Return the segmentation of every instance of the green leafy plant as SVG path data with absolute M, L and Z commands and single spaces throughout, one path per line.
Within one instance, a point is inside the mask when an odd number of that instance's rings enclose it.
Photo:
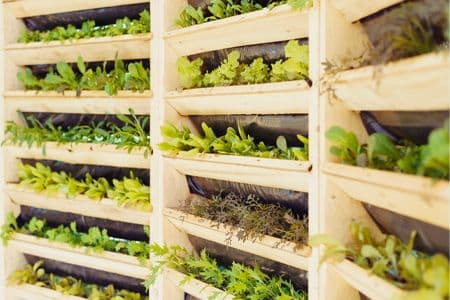
M 141 180 L 135 177 L 131 171 L 130 177 L 125 177 L 121 180 L 113 179 L 112 184 L 106 179 L 102 177 L 95 179 L 88 173 L 83 180 L 77 180 L 70 175 L 63 171 L 59 172 L 52 171 L 50 167 L 44 165 L 38 162 L 34 166 L 27 164 L 18 164 L 19 169 L 18 173 L 20 185 L 24 186 L 38 192 L 46 192 L 50 194 L 62 193 L 67 197 L 72 198 L 80 195 L 84 195 L 93 200 L 99 200 L 108 197 L 117 202 L 117 206 L 131 207 L 135 207 L 148 211 L 152 209 L 150 198 L 150 187 L 143 184 Z
M 186 274 L 185 283 L 191 279 L 195 278 L 215 287 L 223 290 L 232 295 L 237 299 L 307 299 L 306 292 L 296 290 L 290 281 L 285 280 L 281 277 L 277 276 L 272 277 L 261 271 L 258 265 L 250 267 L 235 262 L 230 266 L 220 266 L 215 259 L 211 258 L 204 249 L 199 256 L 189 253 L 186 249 L 179 246 L 174 246 L 170 247 L 153 244 L 150 247 L 150 252 L 159 258 L 152 267 L 151 272 L 148 278 L 145 282 L 147 288 L 153 284 L 158 274 L 164 267 L 171 268 Z M 219 295 L 211 295 L 210 299 L 219 299 Z
M 8 279 L 8 285 L 19 285 L 28 284 L 57 291 L 65 295 L 77 296 L 93 300 L 101 300 L 105 299 L 118 300 L 148 300 L 148 297 L 140 294 L 123 289 L 121 290 L 115 289 L 113 285 L 101 286 L 84 282 L 82 280 L 69 276 L 63 276 L 52 273 L 47 273 L 43 265 L 45 260 L 40 260 L 32 265 L 28 264 L 23 267 L 25 268 L 15 270 Z
M 402 141 L 401 145 L 396 145 L 386 136 L 379 133 L 375 133 L 369 136 L 367 144 L 360 144 L 355 134 L 336 126 L 329 129 L 326 134 L 327 139 L 331 141 L 334 145 L 330 148 L 330 152 L 337 157 L 342 163 L 359 166 L 419 175 L 429 177 L 441 179 L 449 179 L 450 138 L 449 129 L 449 121 L 447 120 L 442 128 L 438 128 L 432 131 L 428 139 L 428 144 L 418 146 L 408 141 Z
M 50 241 L 65 243 L 75 247 L 87 247 L 87 249 L 98 252 L 107 251 L 115 252 L 130 255 L 136 257 L 143 265 L 149 258 L 149 246 L 148 242 L 138 241 L 132 241 L 110 237 L 106 229 L 102 229 L 98 227 L 90 227 L 87 232 L 78 232 L 76 222 L 71 222 L 69 226 L 61 225 L 54 227 L 50 226 L 45 219 L 39 219 L 35 217 L 26 222 L 21 226 L 16 226 L 14 215 L 11 211 L 7 216 L 7 222 L 3 225 L 1 234 L 4 244 L 7 244 L 13 233 L 21 233 L 47 239 Z M 146 228 L 145 232 L 149 232 Z
M 173 155 L 183 152 L 189 155 L 195 155 L 201 153 L 214 153 L 228 155 L 253 156 L 253 157 L 270 158 L 293 160 L 308 160 L 308 139 L 300 135 L 297 136 L 300 141 L 304 143 L 305 148 L 295 147 L 288 147 L 285 137 L 279 136 L 276 142 L 276 146 L 267 146 L 262 142 L 256 143 L 252 137 L 247 135 L 242 126 L 238 125 L 238 131 L 231 127 L 228 128 L 225 135 L 217 137 L 213 130 L 205 123 L 201 124 L 203 135 L 198 135 L 191 133 L 190 128 L 184 127 L 180 130 L 170 123 L 161 126 L 161 133 L 164 138 L 164 142 L 158 145 L 163 152 Z
M 447 257 L 441 254 L 436 254 L 431 256 L 413 249 L 414 240 L 416 233 L 412 233 L 409 242 L 406 244 L 396 237 L 392 235 L 388 235 L 380 240 L 375 239 L 368 228 L 359 223 L 351 223 L 350 230 L 353 241 L 347 245 L 344 245 L 330 236 L 321 234 L 315 236 L 310 239 L 310 245 L 316 247 L 323 244 L 326 248 L 320 261 L 341 261 L 346 258 L 352 261 L 359 266 L 370 271 L 370 273 L 382 278 L 400 288 L 411 292 L 405 295 L 404 299 L 447 299 L 449 295 L 449 263 Z
M 80 39 L 122 35 L 129 34 L 140 34 L 150 32 L 150 21 L 151 19 L 149 10 L 145 10 L 140 13 L 140 18 L 131 20 L 127 17 L 118 20 L 113 24 L 101 26 L 97 26 L 94 20 L 84 21 L 79 29 L 70 24 L 65 27 L 59 26 L 50 30 L 42 31 L 37 30 L 31 31 L 27 30 L 23 30 L 18 40 L 19 43 L 41 42 L 76 40 Z
M 20 71 L 17 75 L 19 82 L 23 85 L 26 90 L 56 91 L 62 93 L 67 90 L 76 91 L 78 97 L 83 90 L 103 90 L 110 96 L 117 94 L 119 90 L 127 90 L 143 92 L 150 89 L 150 71 L 143 66 L 142 62 L 129 63 L 126 69 L 124 62 L 116 59 L 114 65 L 114 69 L 109 72 L 106 69 L 106 62 L 102 66 L 95 69 L 88 69 L 81 56 L 77 60 L 78 73 L 74 71 L 71 65 L 63 61 L 56 63 L 56 73 L 52 68 L 43 79 L 37 78 L 28 67 L 24 71 Z
M 296 243 L 298 248 L 302 247 L 307 243 L 308 229 L 308 221 L 306 216 L 300 217 L 291 210 L 276 204 L 268 204 L 261 202 L 259 198 L 255 195 L 244 196 L 235 194 L 232 192 L 228 193 L 222 192 L 211 199 L 195 196 L 187 199 L 180 209 L 187 213 L 214 221 L 217 227 L 223 224 L 234 226 L 237 229 L 227 232 L 228 239 L 234 236 L 241 240 L 254 240 L 261 239 L 266 235 L 280 238 L 282 242 L 280 244 L 287 241 Z
M 147 159 L 152 150 L 150 144 L 150 137 L 145 129 L 149 123 L 149 116 L 136 116 L 131 108 L 130 111 L 130 117 L 122 114 L 117 115 L 118 119 L 124 124 L 118 125 L 114 123 L 99 122 L 86 125 L 78 125 L 71 127 L 64 128 L 61 126 L 56 127 L 53 123 L 52 118 L 47 119 L 44 123 L 39 122 L 34 116 L 26 117 L 31 126 L 24 126 L 11 121 L 6 122 L 5 131 L 5 138 L 2 145 L 12 145 L 21 146 L 24 144 L 30 148 L 34 146 L 43 147 L 43 152 L 45 155 L 45 142 L 55 142 L 59 144 L 93 143 L 104 145 L 116 145 L 116 149 L 125 149 L 130 153 L 135 149 L 144 149 L 144 155 Z M 19 115 L 24 118 L 22 114 Z
M 285 55 L 286 59 L 277 61 L 270 66 L 265 63 L 262 58 L 256 58 L 248 65 L 239 63 L 240 53 L 236 50 L 231 52 L 221 65 L 215 69 L 205 73 L 202 72 L 203 60 L 200 58 L 191 61 L 186 57 L 180 57 L 177 62 L 177 68 L 182 87 L 187 89 L 204 87 L 227 86 L 241 84 L 251 84 L 308 79 L 309 57 L 309 49 L 307 45 L 301 45 L 295 40 L 291 40 L 285 46 Z
M 259 10 L 263 9 L 264 6 L 252 0 L 211 0 L 205 10 L 188 5 L 183 9 L 175 23 L 180 27 L 186 27 L 211 21 L 218 20 Z M 276 1 L 270 0 L 267 4 L 267 8 L 271 9 L 276 6 L 284 4 L 290 5 L 295 9 L 304 9 L 312 6 L 312 0 L 286 0 Z

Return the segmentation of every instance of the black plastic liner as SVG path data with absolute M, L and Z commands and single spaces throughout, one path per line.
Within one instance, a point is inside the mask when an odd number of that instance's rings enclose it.
M 306 193 L 283 189 L 273 188 L 236 182 L 225 181 L 201 177 L 187 176 L 188 184 L 191 192 L 207 198 L 211 198 L 216 195 L 222 192 L 226 192 L 227 193 L 232 192 L 236 194 L 247 196 L 253 194 L 259 197 L 262 202 L 274 204 L 279 204 L 285 207 L 292 209 L 292 211 L 302 216 L 304 215 L 308 215 L 308 194 Z
M 71 24 L 79 28 L 83 22 L 89 20 L 95 20 L 97 25 L 106 25 L 115 23 L 116 20 L 121 18 L 128 17 L 131 19 L 139 19 L 139 13 L 146 9 L 150 10 L 150 3 L 143 3 L 141 4 L 137 4 L 102 8 L 85 10 L 70 12 L 24 18 L 24 23 L 29 30 L 49 30 L 59 26 L 64 26 Z
M 428 137 L 432 130 L 443 126 L 444 122 L 449 118 L 449 111 L 417 111 L 413 112 L 401 111 L 374 111 L 372 112 L 361 112 L 360 115 L 366 129 L 369 134 L 376 132 L 382 133 L 388 136 L 397 143 L 404 138 L 420 145 L 428 143 Z
M 241 263 L 249 266 L 253 266 L 255 262 L 260 266 L 262 271 L 270 275 L 281 275 L 285 279 L 291 280 L 296 289 L 306 290 L 308 285 L 307 275 L 307 271 L 302 270 L 277 262 L 258 256 L 210 241 L 197 237 L 189 235 L 188 237 L 194 248 L 198 252 L 204 249 L 214 258 L 216 259 L 220 265 L 230 265 L 234 262 Z
M 18 218 L 18 223 L 22 225 L 34 217 L 41 219 L 46 219 L 48 224 L 55 227 L 62 225 L 68 226 L 71 222 L 75 221 L 77 224 L 77 229 L 80 231 L 87 232 L 89 228 L 97 226 L 102 229 L 107 229 L 109 236 L 119 238 L 130 240 L 144 241 L 148 242 L 150 240 L 145 233 L 142 225 L 109 220 L 98 218 L 85 216 L 76 214 L 44 209 L 37 208 L 26 206 L 21 206 L 20 214 Z
M 150 177 L 148 169 L 136 169 L 119 167 L 103 166 L 90 165 L 72 164 L 66 163 L 61 161 L 51 160 L 43 160 L 25 159 L 21 159 L 23 164 L 29 164 L 34 165 L 38 162 L 50 167 L 53 171 L 57 172 L 64 171 L 79 180 L 84 179 L 86 174 L 88 173 L 95 179 L 102 177 L 107 178 L 110 182 L 114 179 L 121 179 L 126 176 L 129 177 L 131 170 L 137 178 L 141 179 L 144 184 L 149 185 L 150 183 Z
M 395 235 L 407 244 L 409 240 L 411 232 L 415 230 L 417 234 L 414 245 L 414 249 L 422 251 L 430 254 L 443 253 L 449 256 L 449 245 L 450 241 L 449 236 L 449 231 L 443 228 L 426 223 L 415 219 L 400 215 L 385 209 L 370 205 L 364 204 L 365 208 L 383 232 Z
M 78 125 L 82 126 L 86 125 L 90 125 L 93 123 L 105 122 L 106 123 L 113 123 L 119 126 L 123 126 L 123 122 L 119 120 L 116 115 L 92 114 L 76 114 L 66 113 L 30 112 L 23 112 L 28 126 L 31 126 L 31 122 L 26 119 L 31 116 L 32 116 L 36 119 L 41 123 L 44 124 L 47 120 L 52 119 L 52 124 L 56 127 L 60 126 L 65 129 L 69 127 L 73 127 Z M 150 130 L 150 122 L 149 121 L 145 129 L 149 134 Z
M 25 67 L 30 68 L 32 72 L 35 76 L 39 78 L 43 78 L 49 73 L 51 69 L 56 70 L 55 64 L 40 64 L 36 65 L 30 65 Z M 141 58 L 143 59 L 123 60 L 126 68 L 128 68 L 128 64 L 135 62 L 141 62 L 145 69 L 150 67 L 150 60 L 147 58 Z M 104 62 L 103 61 L 99 62 L 85 62 L 86 69 L 97 69 L 95 68 L 100 67 L 103 69 Z M 105 68 L 107 72 L 113 71 L 114 67 L 114 61 L 112 60 L 106 62 Z M 78 73 L 78 68 L 76 62 L 66 62 L 71 66 L 75 73 Z
M 87 283 L 91 283 L 103 286 L 107 286 L 109 284 L 113 284 L 116 289 L 124 289 L 145 295 L 147 294 L 143 285 L 142 284 L 142 279 L 135 278 L 108 272 L 98 270 L 62 262 L 55 260 L 45 259 L 43 266 L 47 273 L 53 273 L 60 276 L 72 276 Z M 28 264 L 33 264 L 42 259 L 39 257 L 25 254 L 25 257 Z
M 217 136 L 225 134 L 228 127 L 232 127 L 236 130 L 239 123 L 245 130 L 246 134 L 254 137 L 257 142 L 262 141 L 267 145 L 275 145 L 278 136 L 284 136 L 288 142 L 288 146 L 302 146 L 302 143 L 296 138 L 297 133 L 308 137 L 308 114 L 292 114 L 290 115 L 225 115 L 203 116 L 191 116 L 189 117 L 199 132 L 203 132 L 201 129 L 201 123 L 204 122 L 213 129 Z
M 383 63 L 416 55 L 416 53 L 407 53 L 406 48 L 399 50 L 399 48 L 392 50 L 393 37 L 398 36 L 403 33 L 405 35 L 409 33 L 410 27 L 405 25 L 403 14 L 407 11 L 407 20 L 413 20 L 414 18 L 417 23 L 421 23 L 426 30 L 432 32 L 435 43 L 439 45 L 449 41 L 444 36 L 445 29 L 448 28 L 448 12 L 449 4 L 447 0 L 411 0 L 401 4 L 387 8 L 360 21 L 362 24 L 373 47 L 374 53 L 372 64 Z M 393 10 L 397 10 L 405 5 L 409 5 L 406 10 L 398 14 L 392 13 Z M 417 27 L 414 31 L 420 31 Z
M 202 72 L 210 71 L 216 68 L 221 64 L 223 60 L 227 58 L 228 54 L 237 49 L 240 53 L 240 63 L 250 64 L 256 58 L 262 57 L 266 63 L 270 64 L 285 58 L 285 52 L 284 48 L 287 42 L 288 41 L 280 41 L 282 42 L 277 42 L 235 47 L 196 54 L 188 56 L 189 60 L 193 60 L 200 57 L 204 62 L 202 68 Z M 308 39 L 298 39 L 300 45 L 308 44 Z

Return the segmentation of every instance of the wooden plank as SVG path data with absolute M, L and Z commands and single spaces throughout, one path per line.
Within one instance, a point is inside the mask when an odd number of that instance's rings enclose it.
M 127 35 L 111 37 L 103 37 L 84 39 L 69 41 L 36 42 L 26 44 L 22 43 L 8 44 L 5 48 L 7 58 L 11 60 L 17 65 L 22 66 L 26 65 L 45 64 L 52 64 L 60 61 L 71 62 L 77 61 L 78 56 L 82 56 L 84 61 L 103 61 L 114 60 L 116 57 L 123 60 L 140 59 L 144 59 L 149 58 L 150 54 L 148 48 L 151 38 L 151 33 L 146 34 L 134 35 Z
M 83 91 L 80 97 L 76 97 L 75 92 L 65 92 L 64 95 L 54 92 L 16 91 L 10 91 L 5 93 L 5 110 L 6 116 L 10 116 L 18 110 L 25 112 L 41 112 L 95 114 L 128 114 L 131 107 L 137 114 L 150 114 L 151 100 L 152 95 L 150 91 L 143 93 L 127 91 L 122 91 L 116 96 L 110 97 L 103 91 Z
M 85 196 L 81 195 L 73 198 L 69 198 L 61 194 L 51 195 L 45 192 L 37 193 L 32 190 L 13 183 L 8 183 L 6 193 L 14 204 L 54 210 L 63 212 L 72 213 L 116 221 L 146 225 L 150 225 L 150 211 L 145 211 L 134 208 L 119 207 L 113 199 L 102 199 L 98 201 L 92 200 Z
M 74 248 L 66 244 L 58 242 L 51 242 L 45 239 L 23 234 L 16 233 L 8 243 L 8 247 L 12 247 L 16 251 L 27 254 L 38 256 L 45 259 L 53 259 L 57 258 L 59 261 L 100 270 L 107 272 L 119 274 L 136 278 L 145 279 L 150 271 L 148 269 L 149 261 L 146 266 L 141 266 L 136 258 L 128 255 L 106 251 L 102 252 L 96 252 L 85 247 L 80 247 Z
M 165 41 L 174 49 L 179 56 L 199 53 L 232 47 L 287 40 L 308 37 L 308 19 L 309 15 L 308 10 L 294 10 L 288 5 L 281 5 L 270 10 L 266 8 L 261 10 L 215 21 L 174 30 L 167 32 L 164 36 Z
M 9 2 L 4 4 L 14 15 L 17 18 L 22 18 L 34 16 L 54 14 L 58 13 L 85 10 L 106 7 L 110 7 L 143 3 L 148 3 L 148 1 L 140 0 L 100 0 L 96 1 L 82 0 L 73 0 L 67 3 L 61 2 L 57 2 L 50 0 L 20 0 Z
M 164 213 L 175 226 L 189 234 L 193 235 L 227 246 L 275 261 L 297 268 L 304 270 L 308 270 L 308 257 L 311 253 L 311 249 L 307 246 L 297 250 L 296 244 L 291 242 L 282 242 L 282 240 L 270 236 L 266 236 L 261 239 L 243 241 L 239 239 L 234 235 L 230 237 L 227 232 L 238 231 L 235 227 L 222 224 L 219 225 L 215 222 L 173 209 L 166 208 Z
M 406 0 L 383 0 L 371 1 L 349 0 L 332 0 L 331 2 L 333 6 L 341 12 L 349 22 L 354 22 L 379 11 L 385 8 L 392 6 Z
M 235 299 L 233 298 L 235 297 L 231 295 L 222 290 L 216 288 L 201 281 L 196 279 L 192 279 L 184 283 L 186 275 L 173 269 L 168 268 L 164 268 L 163 272 L 163 276 L 167 278 L 181 288 L 184 292 L 197 298 L 201 300 L 209 300 L 214 295 L 214 299 L 227 300 Z
M 23 299 L 44 300 L 77 300 L 88 299 L 81 297 L 75 296 L 65 295 L 59 292 L 58 291 L 29 284 L 24 284 L 20 285 L 6 286 L 6 292 L 9 298 L 6 299 Z
M 277 188 L 281 188 L 307 192 L 309 187 L 309 173 L 311 166 L 309 162 L 290 161 L 286 160 L 245 157 L 226 155 L 202 155 L 185 157 L 179 155 L 175 158 L 165 158 L 171 165 L 181 173 L 185 175 L 190 175 L 251 184 L 259 185 Z
M 364 110 L 390 110 L 413 111 L 422 110 L 426 111 L 437 110 L 448 110 L 450 106 L 448 100 L 450 96 L 448 85 L 450 78 L 449 70 L 450 66 L 449 51 L 444 51 L 440 53 L 432 53 L 405 59 L 382 66 L 371 66 L 342 72 L 335 76 L 337 81 L 333 86 L 336 94 L 350 109 L 359 111 Z
M 290 82 L 272 83 L 249 85 L 245 85 L 224 87 L 202 88 L 186 90 L 180 92 L 176 91 L 167 93 L 166 100 L 180 115 L 207 115 L 232 114 L 304 114 L 309 112 L 310 94 L 310 89 L 308 85 L 305 81 L 294 81 Z
M 125 150 L 116 149 L 116 145 L 104 145 L 89 143 L 71 144 L 63 144 L 59 145 L 55 142 L 47 142 L 45 145 L 45 154 L 42 147 L 16 146 L 6 146 L 7 152 L 18 158 L 41 159 L 59 160 L 67 163 L 93 165 L 100 165 L 116 167 L 141 168 L 150 169 L 150 158 L 145 158 L 142 150 L 135 150 L 129 153 Z
M 448 222 L 449 218 L 450 200 L 450 183 L 444 180 L 438 181 L 429 178 L 370 169 L 344 165 L 335 163 L 327 163 L 323 168 L 324 172 L 331 175 L 330 179 L 352 198 L 373 205 L 404 215 L 414 218 L 448 229 L 450 226 Z
M 333 265 L 328 265 L 331 269 L 339 274 L 347 282 L 353 287 L 361 292 L 371 299 L 383 300 L 400 299 L 400 297 L 404 292 L 392 284 L 380 278 L 375 275 L 371 275 L 368 270 L 363 269 L 352 262 L 345 259 L 343 262 Z

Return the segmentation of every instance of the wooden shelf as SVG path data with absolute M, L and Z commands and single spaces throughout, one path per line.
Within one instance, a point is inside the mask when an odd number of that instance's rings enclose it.
M 104 91 L 83 91 L 80 97 L 76 97 L 75 92 L 69 91 L 62 94 L 56 92 L 16 91 L 9 91 L 4 93 L 6 116 L 10 116 L 18 110 L 25 112 L 79 113 L 82 114 L 128 114 L 131 107 L 137 114 L 150 114 L 151 100 L 152 94 L 150 90 L 143 93 L 128 91 L 120 91 L 117 96 L 111 97 L 107 95 Z
M 399 3 L 406 0 L 383 0 L 371 1 L 349 0 L 332 0 L 332 5 L 342 13 L 349 22 L 353 22 L 375 13 L 383 9 Z
M 174 158 L 166 157 L 165 160 L 181 173 L 187 175 L 197 176 L 229 181 L 239 182 L 278 188 L 290 189 L 298 191 L 307 192 L 310 178 L 309 173 L 312 167 L 309 162 L 305 162 L 275 159 L 271 159 L 226 155 L 204 154 L 194 156 L 180 154 Z
M 233 298 L 235 297 L 231 295 L 222 290 L 216 288 L 201 281 L 196 279 L 192 279 L 184 283 L 186 275 L 173 269 L 165 268 L 163 271 L 163 275 L 175 284 L 179 286 L 184 292 L 197 298 L 201 300 L 209 300 L 214 295 L 214 299 L 229 300 L 235 299 Z
M 115 145 L 104 145 L 89 143 L 71 144 L 63 144 L 59 145 L 55 142 L 47 142 L 45 145 L 45 155 L 42 147 L 38 147 L 34 146 L 30 148 L 26 145 L 22 146 L 6 146 L 8 153 L 17 158 L 40 159 L 58 160 L 73 164 L 100 165 L 116 167 L 141 168 L 150 169 L 151 159 L 144 157 L 144 151 L 137 149 L 128 154 L 127 150 L 117 149 Z
M 404 292 L 392 284 L 380 278 L 375 275 L 371 275 L 369 270 L 365 270 L 348 260 L 344 260 L 343 262 L 333 265 L 328 265 L 332 270 L 336 272 L 349 284 L 354 288 L 361 292 L 369 298 L 383 300 L 400 299 L 399 296 Z
M 74 198 L 68 198 L 63 195 L 49 195 L 45 192 L 37 193 L 18 184 L 8 183 L 6 193 L 13 203 L 19 205 L 24 205 L 38 208 L 47 209 L 93 217 L 116 221 L 131 223 L 135 224 L 150 225 L 150 220 L 151 212 L 132 208 L 118 207 L 115 200 L 109 199 L 103 199 L 99 201 L 92 200 L 85 196 L 78 196 Z
M 85 10 L 106 7 L 110 7 L 143 3 L 148 3 L 148 1 L 138 0 L 100 0 L 96 1 L 82 0 L 73 0 L 69 2 L 57 2 L 50 0 L 19 0 L 5 3 L 4 5 L 13 13 L 16 18 L 22 18 L 34 16 L 54 14 L 66 12 Z
M 219 225 L 215 222 L 173 209 L 166 208 L 163 213 L 169 220 L 173 224 L 179 229 L 184 231 L 188 234 L 197 236 L 211 241 L 259 256 L 275 261 L 279 262 L 304 270 L 308 270 L 308 257 L 311 253 L 311 249 L 306 246 L 301 249 L 296 249 L 296 243 L 288 242 L 283 243 L 280 239 L 269 236 L 253 241 L 243 241 L 239 239 L 234 235 L 230 238 L 227 232 L 238 230 L 234 227 L 225 225 Z
M 23 299 L 44 300 L 82 300 L 88 298 L 85 298 L 74 296 L 65 295 L 55 290 L 50 289 L 36 286 L 29 284 L 25 284 L 21 285 L 7 286 L 6 291 L 8 298 L 6 299 Z
M 324 165 L 323 170 L 330 178 L 338 186 L 349 196 L 354 199 L 404 215 L 421 220 L 434 225 L 449 229 L 450 189 L 450 183 L 444 180 L 438 181 L 429 178 L 417 176 L 357 167 L 334 163 L 328 163 Z
M 266 8 L 261 10 L 215 21 L 174 30 L 167 32 L 164 36 L 165 41 L 173 48 L 179 56 L 194 54 L 226 48 L 294 39 L 309 37 L 309 10 L 294 10 L 288 5 L 281 5 L 270 10 Z
M 305 114 L 309 113 L 310 89 L 306 81 L 294 81 L 286 82 L 234 86 L 224 87 L 202 88 L 186 90 L 180 92 L 176 91 L 167 93 L 166 100 L 180 115 L 207 115 L 230 114 Z
M 5 47 L 6 57 L 18 66 L 41 64 L 52 64 L 60 61 L 71 62 L 77 61 L 78 56 L 82 56 L 84 61 L 101 61 L 114 60 L 117 54 L 118 59 L 126 60 L 137 59 L 143 59 L 151 57 L 148 48 L 151 38 L 151 34 L 131 35 L 127 35 L 111 37 L 103 37 L 84 39 L 69 41 L 36 42 L 27 44 L 21 43 L 10 44 Z
M 145 279 L 149 273 L 149 261 L 145 267 L 140 265 L 137 258 L 128 255 L 106 251 L 100 252 L 96 252 L 91 249 L 84 247 L 79 247 L 75 248 L 64 243 L 56 242 L 50 242 L 49 240 L 28 235 L 15 233 L 12 239 L 8 243 L 8 247 L 12 247 L 19 252 L 36 256 L 46 259 L 53 259 L 57 258 L 60 261 L 81 266 L 89 267 L 94 269 L 136 278 Z
M 336 94 L 350 109 L 358 111 L 367 110 L 413 111 L 420 110 L 428 111 L 435 110 L 449 110 L 448 100 L 450 95 L 448 84 L 450 77 L 449 71 L 450 65 L 449 52 L 445 51 L 441 53 L 433 53 L 405 59 L 382 66 L 371 66 L 342 72 L 336 75 L 337 82 L 332 86 Z M 366 4 L 368 2 L 364 1 L 360 3 Z

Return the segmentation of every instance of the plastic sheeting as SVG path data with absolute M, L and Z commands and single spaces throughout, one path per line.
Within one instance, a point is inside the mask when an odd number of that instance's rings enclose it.
M 121 18 L 128 17 L 131 19 L 139 19 L 139 13 L 146 9 L 150 9 L 149 3 L 143 3 L 141 4 L 137 4 L 102 8 L 69 12 L 24 18 L 24 23 L 29 30 L 49 30 L 59 26 L 64 26 L 71 24 L 79 28 L 83 22 L 89 20 L 95 20 L 97 25 L 106 25 L 115 23 L 116 20 Z
M 55 260 L 45 259 L 43 267 L 48 273 L 53 273 L 62 276 L 72 276 L 85 282 L 97 284 L 102 286 L 106 286 L 109 284 L 113 284 L 116 289 L 125 289 L 145 295 L 147 294 L 144 287 L 141 283 L 143 279 L 139 279 L 121 275 L 102 271 L 81 266 L 70 264 Z M 42 258 L 26 254 L 24 255 L 28 264 L 34 264 Z

